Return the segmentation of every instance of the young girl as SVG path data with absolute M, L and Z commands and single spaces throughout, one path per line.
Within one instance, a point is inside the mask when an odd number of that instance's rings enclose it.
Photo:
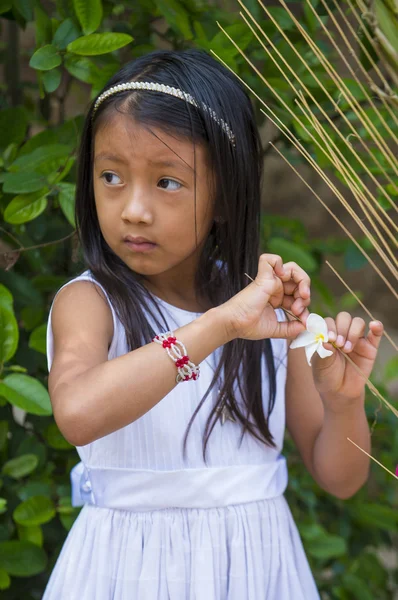
M 263 158 L 251 103 L 237 79 L 204 52 L 191 50 L 183 52 L 156 52 L 125 65 L 90 107 L 82 135 L 76 202 L 76 217 L 87 270 L 64 287 L 54 301 L 48 331 L 49 388 L 56 420 L 65 437 L 77 447 L 81 460 L 72 474 L 74 504 L 85 504 L 64 546 L 45 593 L 44 600 L 313 600 L 319 598 L 293 518 L 283 496 L 287 483 L 287 468 L 282 449 L 285 421 L 308 469 L 322 488 L 342 499 L 352 495 L 367 481 L 368 459 L 346 440 L 348 436 L 369 450 L 369 432 L 364 410 L 364 380 L 338 351 L 322 361 L 317 355 L 309 368 L 303 349 L 287 351 L 287 342 L 305 329 L 310 299 L 310 279 L 299 266 L 267 253 L 259 257 L 260 186 Z M 328 318 L 329 337 L 368 375 L 373 365 L 383 326 L 375 321 L 364 338 L 365 321 L 340 312 L 335 321 Z M 302 320 L 285 321 L 282 309 L 288 309 Z

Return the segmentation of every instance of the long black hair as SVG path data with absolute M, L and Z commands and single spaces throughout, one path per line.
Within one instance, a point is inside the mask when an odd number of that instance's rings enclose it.
M 109 247 L 102 236 L 96 212 L 93 184 L 94 137 L 97 128 L 116 111 L 123 111 L 140 124 L 156 127 L 168 133 L 205 145 L 215 178 L 215 211 L 217 216 L 202 251 L 196 276 L 196 290 L 202 298 L 204 293 L 213 307 L 228 300 L 248 284 L 245 273 L 256 274 L 258 265 L 260 222 L 260 193 L 263 164 L 261 146 L 252 105 L 242 85 L 231 73 L 208 54 L 200 50 L 191 49 L 184 51 L 156 51 L 126 64 L 108 83 L 103 92 L 113 86 L 131 81 L 151 82 L 181 89 L 196 99 L 197 107 L 167 94 L 149 91 L 122 91 L 105 99 L 94 113 L 92 103 L 86 118 L 81 140 L 76 197 L 76 223 L 85 261 L 94 276 L 105 288 L 125 330 L 129 349 L 133 350 L 149 342 L 159 330 L 167 328 L 167 324 L 153 298 L 142 283 L 142 277 L 132 271 Z M 223 372 L 223 386 L 207 420 L 203 441 L 203 455 L 205 459 L 208 439 L 216 423 L 221 405 L 226 402 L 232 414 L 242 425 L 242 435 L 247 431 L 268 446 L 275 446 L 268 424 L 276 393 L 276 373 L 271 343 L 268 339 L 257 341 L 235 339 L 224 346 L 212 383 L 192 416 L 184 439 L 184 449 L 191 423 Z M 268 408 L 264 410 L 261 376 L 261 367 L 263 356 L 267 365 L 269 386 Z M 201 109 L 203 102 L 228 124 L 235 136 L 235 146 L 209 112 Z M 148 321 L 145 311 L 154 319 L 158 331 L 154 332 Z M 238 403 L 234 394 L 237 389 L 241 398 Z

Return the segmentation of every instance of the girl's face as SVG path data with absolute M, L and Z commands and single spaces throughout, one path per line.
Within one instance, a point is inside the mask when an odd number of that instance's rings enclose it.
M 175 137 L 157 128 L 147 129 L 126 115 L 118 114 L 99 127 L 95 137 L 93 176 L 96 209 L 101 230 L 105 240 L 112 250 L 134 271 L 145 276 L 156 285 L 166 284 L 169 279 L 179 279 L 182 284 L 192 282 L 201 250 L 211 228 L 213 220 L 213 201 L 211 191 L 211 181 L 205 148 L 201 145 L 194 146 L 190 140 Z M 195 206 L 195 184 L 196 188 L 196 211 Z M 193 174 L 196 169 L 196 182 Z

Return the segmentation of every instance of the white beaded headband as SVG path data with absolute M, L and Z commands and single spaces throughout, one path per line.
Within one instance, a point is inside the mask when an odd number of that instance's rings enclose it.
M 103 101 L 109 97 L 120 92 L 131 90 L 142 90 L 155 91 L 171 95 L 181 99 L 198 108 L 200 108 L 196 100 L 189 94 L 179 89 L 161 84 L 149 82 L 141 82 L 133 81 L 114 86 L 102 93 L 97 99 L 94 105 L 92 116 L 94 116 L 98 108 Z M 209 107 L 205 104 L 201 103 L 202 107 L 224 131 L 227 135 L 232 145 L 235 146 L 235 137 L 232 131 L 226 122 L 222 119 L 218 117 L 214 110 Z

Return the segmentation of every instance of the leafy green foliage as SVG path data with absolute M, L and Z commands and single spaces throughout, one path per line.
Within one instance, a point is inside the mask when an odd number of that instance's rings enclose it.
M 46 318 L 56 290 L 83 268 L 74 249 L 74 199 L 76 175 L 75 158 L 83 117 L 65 118 L 65 102 L 87 88 L 92 99 L 123 62 L 161 46 L 180 49 L 195 46 L 214 52 L 243 78 L 290 129 L 297 132 L 320 167 L 329 163 L 315 130 L 300 126 L 287 109 L 298 115 L 296 78 L 286 81 L 237 14 L 236 5 L 229 2 L 206 3 L 200 0 L 138 0 L 135 4 L 113 0 L 59 0 L 51 3 L 29 0 L 0 0 L 0 24 L 14 21 L 22 34 L 28 23 L 35 35 L 35 47 L 29 48 L 30 65 L 37 78 L 37 85 L 18 80 L 19 100 L 13 88 L 5 91 L 0 113 L 0 201 L 6 269 L 0 271 L 0 469 L 0 589 L 5 600 L 40 598 L 62 543 L 79 511 L 71 506 L 69 474 L 78 457 L 53 420 L 47 387 L 46 338 Z M 388 572 L 374 548 L 396 546 L 398 524 L 396 515 L 397 489 L 392 478 L 379 468 L 373 468 L 369 486 L 347 502 L 337 501 L 316 487 L 287 435 L 286 446 L 290 476 L 288 498 L 318 583 L 326 600 L 388 600 L 391 596 L 388 581 L 398 573 Z M 311 273 L 314 295 L 313 310 L 325 315 L 355 308 L 356 302 L 348 293 L 336 299 L 320 277 L 324 256 L 339 258 L 348 270 L 357 271 L 364 266 L 363 256 L 349 240 L 324 235 L 318 239 L 310 239 L 304 222 L 284 216 L 264 215 L 262 223 L 263 248 L 281 254 L 285 260 L 295 260 Z M 317 59 L 311 58 L 291 19 L 279 5 L 269 9 L 297 50 L 297 55 L 265 16 L 257 0 L 245 2 L 291 67 L 306 83 L 305 97 L 312 109 L 317 101 L 345 137 L 351 133 L 347 125 L 335 116 L 335 109 L 325 91 L 335 92 Z M 380 412 L 372 441 L 381 461 L 393 470 L 398 451 L 398 430 L 392 416 Z M 332 54 L 320 35 L 320 26 L 305 0 L 297 8 L 301 9 L 302 22 L 330 59 Z M 271 83 L 269 90 L 219 29 L 217 20 Z M 378 382 L 383 395 L 388 396 L 387 386 L 397 377 L 398 365 L 395 357 L 386 365 L 382 383 Z M 335 130 L 329 130 L 359 176 L 364 176 L 364 168 L 340 142 Z M 278 145 L 294 164 L 301 164 L 301 159 L 280 135 Z M 365 103 L 363 92 L 353 80 L 345 79 L 348 87 L 361 103 Z M 375 398 L 370 395 L 367 399 L 370 423 L 375 419 Z M 338 99 L 350 122 L 357 123 L 343 96 Z M 379 129 L 383 126 L 371 107 L 363 108 Z M 309 60 L 318 81 L 304 69 L 300 56 Z M 282 96 L 286 106 L 282 108 L 271 90 Z M 358 134 L 368 141 L 369 133 L 358 127 Z M 392 177 L 390 166 L 381 161 L 382 168 Z M 368 167 L 378 176 L 378 165 Z M 259 125 L 264 119 L 257 106 Z M 380 190 L 380 203 L 386 202 Z M 357 240 L 366 248 L 366 240 Z

